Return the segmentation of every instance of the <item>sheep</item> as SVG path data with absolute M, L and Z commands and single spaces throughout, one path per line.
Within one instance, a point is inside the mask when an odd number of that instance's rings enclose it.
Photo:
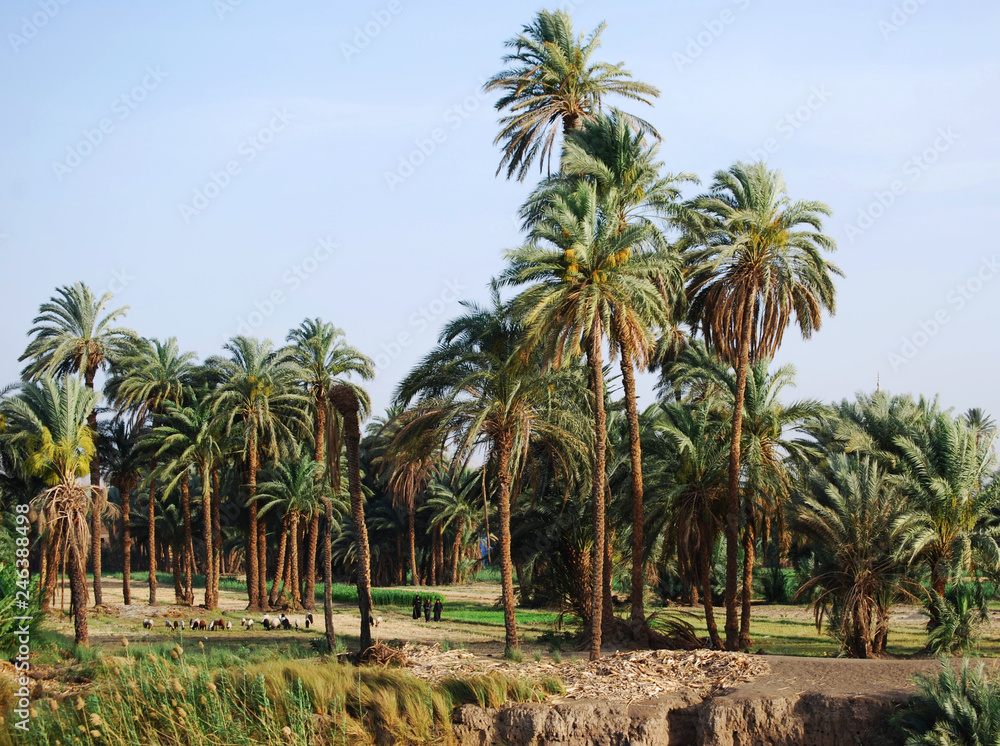
M 297 617 L 295 620 L 294 618 L 294 627 L 296 631 L 299 631 L 300 627 L 299 621 Z
M 248 619 L 244 617 L 241 622 L 241 626 L 245 627 L 249 631 L 251 630 L 254 624 L 254 620 L 252 618 Z
M 178 627 L 182 632 L 185 628 L 185 621 L 181 620 L 176 624 L 180 626 Z
M 174 631 L 176 628 L 174 624 L 174 623 L 169 620 L 165 620 L 165 625 L 169 630 Z
M 269 615 L 265 615 L 260 622 L 263 628 L 268 631 L 272 629 L 272 623 Z
M 313 614 L 310 612 L 306 614 L 305 623 L 305 628 L 308 629 L 314 624 Z
M 208 623 L 204 620 L 199 620 L 199 629 L 202 630 L 207 630 L 208 628 Z
M 281 628 L 289 631 L 292 627 L 291 623 L 287 616 L 282 613 L 279 619 Z
M 192 630 L 197 630 L 199 625 L 199 620 L 196 618 L 192 618 L 189 624 L 189 628 Z
M 227 631 L 232 630 L 233 625 L 231 621 L 227 620 L 225 624 L 225 628 Z
M 379 616 L 375 618 L 374 622 L 374 626 L 375 628 L 379 628 L 383 620 L 381 616 Z
M 153 626 L 153 620 L 151 619 L 144 619 L 142 625 L 145 629 L 150 630 L 152 630 Z

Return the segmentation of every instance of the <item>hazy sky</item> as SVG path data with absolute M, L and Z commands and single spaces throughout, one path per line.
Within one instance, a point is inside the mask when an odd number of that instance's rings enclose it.
M 486 298 L 486 283 L 503 265 L 502 252 L 521 242 L 514 216 L 537 176 L 522 184 L 497 178 L 496 114 L 480 83 L 500 68 L 503 45 L 540 8 L 535 2 L 465 3 L 178 0 L 167 3 L 82 0 L 5 0 L 0 7 L 3 115 L 0 119 L 0 248 L 4 277 L 3 321 L 0 325 L 0 383 L 15 380 L 32 317 L 57 286 L 83 280 L 130 306 L 126 323 L 145 336 L 177 336 L 182 347 L 208 357 L 239 330 L 279 341 L 306 316 L 321 316 L 346 330 L 349 341 L 380 362 L 372 399 L 380 410 L 406 369 L 432 346 L 442 322 L 459 309 L 457 298 Z M 823 200 L 835 210 L 827 230 L 839 243 L 838 311 L 808 343 L 790 330 L 779 360 L 798 366 L 798 395 L 835 400 L 876 384 L 897 392 L 940 393 L 944 404 L 961 409 L 979 405 L 998 415 L 996 319 L 1000 308 L 1000 243 L 988 226 L 997 224 L 1000 163 L 1000 8 L 995 3 L 934 0 L 587 2 L 569 4 L 580 31 L 607 20 L 601 59 L 625 62 L 637 77 L 662 89 L 655 107 L 626 106 L 657 125 L 668 169 L 696 173 L 704 184 L 735 161 L 762 158 L 783 171 L 792 197 Z

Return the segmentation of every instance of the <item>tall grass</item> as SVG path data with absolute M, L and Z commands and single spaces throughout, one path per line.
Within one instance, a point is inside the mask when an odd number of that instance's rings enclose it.
M 466 703 L 496 706 L 508 701 L 540 700 L 563 689 L 557 680 L 530 681 L 497 674 L 449 679 L 434 686 L 404 670 L 354 666 L 328 661 L 279 658 L 220 650 L 207 653 L 168 645 L 129 656 L 100 658 L 89 671 L 100 683 L 85 694 L 34 702 L 31 729 L 32 743 L 130 744 L 213 745 L 256 746 L 273 743 L 288 745 L 351 743 L 452 743 L 451 714 L 455 706 Z

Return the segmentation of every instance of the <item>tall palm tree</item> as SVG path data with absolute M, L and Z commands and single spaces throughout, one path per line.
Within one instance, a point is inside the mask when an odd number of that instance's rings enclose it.
M 939 415 L 929 428 L 913 437 L 898 437 L 897 442 L 904 458 L 904 470 L 901 487 L 913 502 L 913 522 L 906 536 L 908 552 L 914 557 L 921 557 L 929 566 L 932 590 L 943 597 L 948 579 L 958 572 L 971 570 L 978 562 L 992 570 L 1000 566 L 1000 530 L 995 525 L 994 512 L 1000 501 L 1000 479 L 996 478 L 995 432 L 987 436 L 961 418 Z
M 315 460 L 319 463 L 339 470 L 340 452 L 327 457 L 327 429 L 331 425 L 329 393 L 334 385 L 344 384 L 354 387 L 364 414 L 369 410 L 369 400 L 364 390 L 350 382 L 349 377 L 355 375 L 363 380 L 371 380 L 375 374 L 373 361 L 356 349 L 345 343 L 343 331 L 320 318 L 304 320 L 299 327 L 290 331 L 286 340 L 292 345 L 291 358 L 307 373 L 302 383 L 311 395 L 314 427 Z M 315 608 L 315 577 L 319 516 L 317 512 L 310 520 L 308 549 L 306 558 L 305 607 L 309 609 Z M 322 470 L 316 477 L 322 479 Z
M 134 339 L 121 354 L 105 388 L 108 397 L 122 413 L 131 410 L 134 422 L 143 422 L 149 416 L 156 425 L 156 419 L 168 402 L 179 406 L 183 400 L 186 387 L 190 385 L 195 375 L 194 352 L 180 352 L 176 338 L 171 337 L 164 342 L 154 339 Z M 147 517 L 149 562 L 149 603 L 155 606 L 157 586 L 156 505 L 156 481 L 154 477 L 149 480 L 149 493 Z M 155 458 L 150 462 L 150 469 L 155 472 L 157 466 Z
M 737 599 L 742 417 L 748 371 L 753 362 L 775 354 L 793 317 L 805 339 L 821 326 L 823 310 L 835 312 L 834 276 L 843 273 L 822 254 L 835 249 L 835 241 L 822 232 L 822 217 L 831 213 L 825 204 L 814 201 L 790 201 L 782 175 L 763 164 L 736 164 L 726 171 L 716 172 L 710 193 L 695 198 L 692 205 L 699 217 L 693 219 L 688 239 L 693 248 L 688 292 L 690 324 L 700 328 L 706 340 L 737 373 L 737 387 L 733 410 L 726 527 L 726 648 L 735 650 L 739 640 Z
M 531 25 L 523 26 L 522 33 L 504 43 L 510 51 L 502 60 L 509 67 L 488 80 L 484 90 L 504 92 L 494 107 L 499 111 L 508 111 L 500 120 L 501 129 L 494 142 L 503 146 L 504 155 L 497 170 L 498 174 L 506 168 L 508 179 L 515 175 L 522 181 L 537 157 L 540 166 L 552 154 L 558 131 L 569 132 L 598 115 L 605 96 L 616 95 L 648 104 L 660 93 L 654 86 L 635 80 L 622 63 L 594 62 L 592 58 L 599 45 L 605 24 L 599 25 L 587 39 L 583 34 L 575 35 L 568 12 L 541 10 Z M 651 125 L 634 117 L 630 118 L 655 134 Z
M 658 141 L 648 142 L 644 129 L 634 130 L 627 116 L 614 109 L 610 114 L 601 114 L 578 129 L 567 133 L 564 143 L 560 174 L 544 181 L 521 210 L 525 228 L 530 230 L 542 216 L 553 195 L 575 180 L 584 179 L 594 184 L 601 199 L 613 204 L 620 231 L 632 223 L 646 223 L 649 246 L 636 246 L 637 250 L 655 253 L 649 269 L 664 296 L 663 317 L 658 325 L 663 331 L 679 320 L 684 304 L 683 279 L 678 255 L 667 244 L 655 222 L 671 223 L 685 213 L 680 201 L 679 183 L 697 180 L 690 174 L 662 174 L 663 163 L 658 160 Z M 642 457 L 634 369 L 648 367 L 654 348 L 651 328 L 645 337 L 634 337 L 617 329 L 613 322 L 612 336 L 619 352 L 629 437 L 632 504 L 632 576 L 631 616 L 635 635 L 643 635 L 645 620 L 643 597 L 643 498 Z
M 292 351 L 286 347 L 275 351 L 270 341 L 237 336 L 223 346 L 229 356 L 210 358 L 206 363 L 222 382 L 216 393 L 213 410 L 225 431 L 239 433 L 238 449 L 245 468 L 250 500 L 250 530 L 247 549 L 247 572 L 249 609 L 259 609 L 267 602 L 266 571 L 266 538 L 265 527 L 258 517 L 258 503 L 254 498 L 261 457 L 276 464 L 283 443 L 292 441 L 307 423 L 308 398 L 295 384 L 305 378 L 304 372 L 292 359 Z
M 543 441 L 555 449 L 561 445 L 563 460 L 572 461 L 566 454 L 576 443 L 578 453 L 585 449 L 559 416 L 568 414 L 568 408 L 554 406 L 554 402 L 573 401 L 567 394 L 576 377 L 572 372 L 550 372 L 520 356 L 519 344 L 523 335 L 520 326 L 501 302 L 495 287 L 489 309 L 466 302 L 468 313 L 446 325 L 437 348 L 424 358 L 399 386 L 396 400 L 404 405 L 416 398 L 419 402 L 395 438 L 403 443 L 429 436 L 432 441 L 451 441 L 456 463 L 464 465 L 476 450 L 482 450 L 495 476 L 499 521 L 501 589 L 505 618 L 505 648 L 510 651 L 518 648 L 511 550 L 511 494 L 532 453 L 531 446 Z
M 372 609 L 370 567 L 370 552 L 361 483 L 360 464 L 360 442 L 361 436 L 359 415 L 361 411 L 361 405 L 355 388 L 345 384 L 337 384 L 330 391 L 330 400 L 343 422 L 344 440 L 346 454 L 352 519 L 358 558 L 357 585 L 361 621 L 360 634 L 360 644 L 362 654 L 371 647 L 371 613 Z M 327 575 L 327 588 L 330 579 Z
M 128 305 L 111 311 L 106 308 L 113 296 L 109 291 L 98 298 L 86 283 L 79 282 L 73 285 L 57 288 L 55 296 L 41 306 L 28 333 L 33 338 L 18 361 L 29 361 L 21 373 L 24 380 L 36 380 L 42 376 L 80 373 L 87 388 L 93 390 L 96 373 L 118 354 L 127 343 L 137 338 L 135 332 L 124 327 L 115 326 L 115 322 L 126 314 Z M 94 573 L 95 605 L 103 605 L 101 573 L 101 546 L 103 499 L 100 487 L 100 458 L 96 452 L 91 460 L 91 482 L 94 486 L 91 517 L 91 561 Z M 98 434 L 97 407 L 91 409 L 89 425 L 95 442 Z
M 654 253 L 633 253 L 635 249 L 648 244 L 653 227 L 647 223 L 621 224 L 614 201 L 602 200 L 594 183 L 582 181 L 553 194 L 527 245 L 509 253 L 510 265 L 501 276 L 501 284 L 527 286 L 514 302 L 525 328 L 524 350 L 543 349 L 546 361 L 558 367 L 586 351 L 594 411 L 593 503 L 595 544 L 593 607 L 595 611 L 591 624 L 591 658 L 600 658 L 603 559 L 605 526 L 605 483 L 606 420 L 604 394 L 603 347 L 606 337 L 613 339 L 613 351 L 622 343 L 633 349 L 643 349 L 651 328 L 656 328 L 665 319 L 664 299 L 655 277 L 664 257 Z
M 75 636 L 78 645 L 88 645 L 88 633 L 85 570 L 88 529 L 86 518 L 87 503 L 94 501 L 93 493 L 101 489 L 96 482 L 84 486 L 77 480 L 88 473 L 97 449 L 89 422 L 90 415 L 97 402 L 97 394 L 70 375 L 58 381 L 46 376 L 38 382 L 21 384 L 15 396 L 10 396 L 0 401 L 0 412 L 5 423 L 0 440 L 21 448 L 26 455 L 25 471 L 43 479 L 48 488 L 35 498 L 35 508 L 44 514 L 50 532 L 68 553 Z
M 131 605 L 131 583 L 130 579 L 132 538 L 131 533 L 131 494 L 138 486 L 148 462 L 147 453 L 139 444 L 145 432 L 141 425 L 116 420 L 102 428 L 98 449 L 102 456 L 102 463 L 107 483 L 118 490 L 121 504 L 123 527 L 123 596 L 125 605 Z

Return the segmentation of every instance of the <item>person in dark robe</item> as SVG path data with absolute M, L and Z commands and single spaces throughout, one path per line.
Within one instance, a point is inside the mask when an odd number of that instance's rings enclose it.
M 433 608 L 433 618 L 435 622 L 440 622 L 443 609 L 443 602 L 439 599 L 435 601 Z
M 431 618 L 431 614 L 432 608 L 430 599 L 429 598 L 424 601 L 424 610 L 425 622 L 430 622 Z
M 421 607 L 421 598 L 419 594 L 414 597 L 413 602 L 413 619 L 417 621 L 420 617 Z

